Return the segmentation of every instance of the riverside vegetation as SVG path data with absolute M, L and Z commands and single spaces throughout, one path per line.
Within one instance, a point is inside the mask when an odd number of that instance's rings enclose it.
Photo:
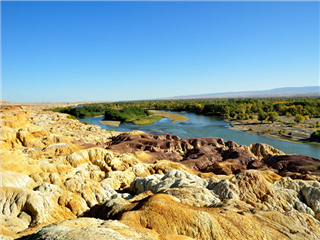
M 266 144 L 256 143 L 246 146 L 214 137 L 181 139 L 177 136 L 168 134 L 154 135 L 137 131 L 122 133 L 106 131 L 95 125 L 85 125 L 63 113 L 47 111 L 29 106 L 1 107 L 1 126 L 0 223 L 0 239 L 40 240 L 59 239 L 113 239 L 117 240 L 132 239 L 169 240 L 175 239 L 228 240 L 256 239 L 275 240 L 316 240 L 320 239 L 320 159 L 299 155 L 289 155 Z
M 320 97 L 301 97 L 299 98 L 291 98 L 239 99 L 220 99 L 216 100 L 210 99 L 170 100 L 144 101 L 118 102 L 103 104 L 91 104 L 76 108 L 69 107 L 52 109 L 54 111 L 70 114 L 79 118 L 102 115 L 107 111 L 112 111 L 116 109 L 142 108 L 146 110 L 161 110 L 188 111 L 203 114 L 213 115 L 222 117 L 235 125 L 241 125 L 241 127 L 232 129 L 247 131 L 253 133 L 260 134 L 273 133 L 273 135 L 284 139 L 288 139 L 304 141 L 318 141 L 317 138 L 310 138 L 311 134 L 317 130 L 320 126 L 319 122 L 320 118 Z M 135 124 L 150 124 L 159 119 L 155 116 L 150 116 L 150 111 L 148 116 L 144 116 L 144 119 L 138 118 L 140 120 L 132 120 L 133 118 L 128 118 Z M 278 127 L 268 126 L 268 122 L 273 123 L 277 123 Z M 291 131 L 286 128 L 295 127 Z M 116 118 L 116 111 L 112 117 Z M 124 122 L 129 120 L 123 117 Z M 257 125 L 259 120 L 261 125 Z
M 124 107 L 123 109 L 117 110 L 111 108 L 107 108 L 104 115 L 105 119 L 106 120 L 119 121 L 122 123 L 132 123 L 136 125 L 140 125 L 153 124 L 155 120 L 159 120 L 163 117 L 157 116 L 147 110 L 144 110 L 138 107 Z

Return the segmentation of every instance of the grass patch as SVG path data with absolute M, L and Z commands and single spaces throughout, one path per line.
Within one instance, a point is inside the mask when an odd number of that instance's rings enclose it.
M 72 115 L 68 115 L 67 118 L 70 119 L 76 119 L 74 120 L 78 119 L 76 117 Z
M 147 125 L 154 124 L 154 122 L 163 118 L 162 116 L 152 115 L 144 117 L 134 120 L 132 123 L 135 125 Z
M 189 118 L 182 115 L 165 112 L 159 111 L 149 111 L 151 112 L 158 116 L 160 116 L 170 119 L 173 123 L 176 122 L 185 122 L 189 120 Z

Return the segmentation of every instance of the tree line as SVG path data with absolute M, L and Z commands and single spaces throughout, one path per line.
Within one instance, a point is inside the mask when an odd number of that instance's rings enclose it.
M 305 119 L 320 117 L 320 97 L 306 97 L 304 98 L 275 98 L 255 99 L 251 98 L 245 99 L 197 99 L 175 100 L 165 100 L 118 102 L 102 104 L 87 104 L 80 107 L 72 107 L 51 109 L 51 110 L 70 114 L 78 118 L 84 118 L 102 115 L 109 109 L 120 109 L 134 107 L 145 109 L 181 111 L 188 111 L 203 114 L 207 114 L 229 118 L 248 119 L 253 118 L 253 115 L 258 115 L 258 119 L 261 121 L 268 120 L 273 122 L 279 116 L 295 116 L 296 121 L 298 122 Z

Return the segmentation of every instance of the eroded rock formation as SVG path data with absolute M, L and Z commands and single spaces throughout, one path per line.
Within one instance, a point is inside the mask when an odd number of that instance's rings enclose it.
M 1 223 L 0 230 L 2 239 L 105 239 L 320 239 L 320 188 L 318 170 L 319 160 L 305 156 L 287 155 L 268 145 L 259 143 L 248 146 L 241 146 L 231 141 L 227 142 L 220 138 L 180 139 L 176 136 L 168 134 L 157 136 L 137 131 L 126 133 L 109 132 L 92 125 L 85 125 L 62 114 L 20 106 L 1 108 L 1 169 L 0 176 L 1 197 L 0 201 Z

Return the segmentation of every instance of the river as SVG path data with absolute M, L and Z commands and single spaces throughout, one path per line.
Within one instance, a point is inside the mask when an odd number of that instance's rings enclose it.
M 114 129 L 115 131 L 126 132 L 135 130 L 139 130 L 157 135 L 167 133 L 179 136 L 181 138 L 221 137 L 226 141 L 231 140 L 241 145 L 246 145 L 248 146 L 252 143 L 265 143 L 274 147 L 288 154 L 297 154 L 309 156 L 320 159 L 320 146 L 297 143 L 275 139 L 253 134 L 231 130 L 229 124 L 219 117 L 203 115 L 187 112 L 177 112 L 169 111 L 172 113 L 183 115 L 189 118 L 189 121 L 181 123 L 172 123 L 169 119 L 165 118 L 155 122 L 155 124 L 149 125 L 120 124 L 119 127 L 115 127 L 102 124 L 98 121 L 103 120 L 104 117 L 96 117 L 81 119 L 78 121 L 84 121 L 92 124 L 101 126 L 102 129 Z

